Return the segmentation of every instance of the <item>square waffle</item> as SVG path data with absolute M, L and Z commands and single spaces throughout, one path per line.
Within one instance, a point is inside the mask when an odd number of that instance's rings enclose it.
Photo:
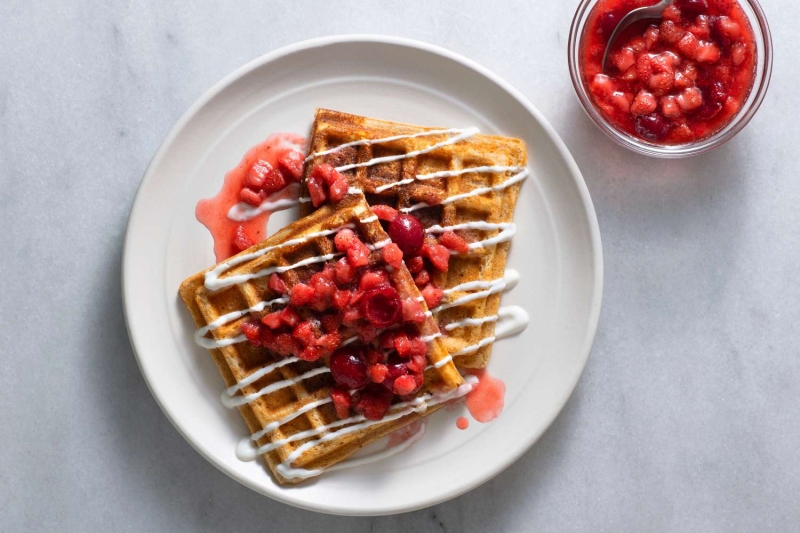
M 505 270 L 510 238 L 514 234 L 513 215 L 522 180 L 528 175 L 526 146 L 522 140 L 512 138 L 477 134 L 475 130 L 446 130 L 390 122 L 318 108 L 310 137 L 309 162 L 328 163 L 347 176 L 351 187 L 362 191 L 370 205 L 383 204 L 415 214 L 430 232 L 436 232 L 437 227 L 454 227 L 470 242 L 489 240 L 488 245 L 451 258 L 448 272 L 431 272 L 434 284 L 445 291 L 445 301 L 434 311 L 441 328 L 446 331 L 445 346 L 460 368 L 483 368 L 488 364 L 499 310 L 500 295 L 505 286 Z M 305 170 L 301 200 L 308 197 L 306 179 L 313 165 L 308 163 Z M 313 211 L 312 203 L 305 201 L 301 203 L 301 214 Z
M 282 484 L 296 484 L 338 463 L 363 446 L 438 409 L 446 400 L 464 393 L 464 382 L 445 349 L 435 320 L 429 316 L 419 327 L 419 334 L 429 338 L 427 356 L 429 365 L 425 373 L 425 384 L 413 400 L 394 404 L 382 421 L 372 422 L 358 416 L 339 421 L 329 397 L 333 380 L 324 361 L 305 362 L 295 357 L 281 358 L 264 348 L 252 346 L 242 335 L 241 324 L 252 314 L 260 315 L 280 308 L 283 303 L 271 305 L 282 296 L 268 288 L 269 271 L 278 267 L 288 288 L 307 279 L 327 261 L 339 258 L 332 240 L 337 230 L 348 224 L 372 250 L 370 263 L 378 263 L 380 254 L 374 251 L 389 239 L 361 195 L 351 195 L 334 206 L 327 206 L 286 227 L 265 241 L 211 268 L 190 277 L 180 286 L 180 294 L 198 327 L 196 339 L 210 351 L 228 387 L 222 402 L 239 409 L 276 480 Z M 402 298 L 422 298 L 405 266 L 388 270 L 392 283 Z

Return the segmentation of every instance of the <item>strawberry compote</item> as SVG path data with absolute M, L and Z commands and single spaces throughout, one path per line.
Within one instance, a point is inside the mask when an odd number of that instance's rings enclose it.
M 729 124 L 740 110 L 751 92 L 755 79 L 757 52 L 754 34 L 746 14 L 736 0 L 677 0 L 664 11 L 661 19 L 647 19 L 633 24 L 616 40 L 604 70 L 602 61 L 607 42 L 617 23 L 633 9 L 656 4 L 658 0 L 599 0 L 588 17 L 580 48 L 582 78 L 595 106 L 612 126 L 635 137 L 663 145 L 687 144 L 709 137 Z

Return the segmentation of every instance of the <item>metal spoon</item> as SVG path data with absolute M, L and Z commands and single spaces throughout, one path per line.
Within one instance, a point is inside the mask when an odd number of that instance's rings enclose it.
M 632 10 L 619 21 L 611 35 L 606 47 L 602 63 L 604 71 L 605 70 L 609 54 L 615 41 L 622 32 L 633 23 L 645 19 L 657 19 L 661 17 L 663 12 L 668 6 L 672 4 L 674 0 L 662 0 L 656 4 L 648 7 L 644 7 Z

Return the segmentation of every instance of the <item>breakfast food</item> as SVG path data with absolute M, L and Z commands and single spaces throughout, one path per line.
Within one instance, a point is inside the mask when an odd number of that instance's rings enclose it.
M 681 145 L 705 139 L 724 128 L 736 117 L 751 93 L 755 81 L 758 49 L 752 27 L 741 5 L 735 0 L 676 0 L 664 10 L 660 20 L 646 19 L 631 25 L 615 40 L 606 65 L 602 64 L 606 46 L 618 22 L 633 9 L 656 4 L 658 0 L 599 0 L 588 17 L 580 45 L 580 66 L 583 82 L 595 106 L 612 126 L 630 135 L 652 143 L 664 145 Z
M 305 214 L 347 195 L 363 194 L 403 253 L 403 259 L 444 334 L 445 346 L 460 368 L 482 368 L 487 365 L 494 340 L 525 328 L 528 315 L 519 307 L 500 308 L 500 294 L 518 281 L 516 273 L 505 269 L 511 239 L 516 233 L 513 215 L 521 183 L 528 175 L 525 144 L 519 139 L 479 134 L 477 128 L 457 129 L 429 128 L 380 120 L 319 108 L 312 129 L 300 200 L 300 212 Z
M 182 282 L 180 294 L 198 327 L 195 340 L 210 351 L 228 387 L 222 395 L 224 405 L 239 408 L 253 436 L 245 443 L 252 453 L 262 454 L 278 482 L 291 485 L 326 471 L 363 446 L 440 408 L 445 402 L 466 394 L 471 388 L 460 375 L 445 348 L 441 334 L 400 255 L 361 195 L 350 195 L 333 205 L 328 205 L 277 232 L 268 239 Z

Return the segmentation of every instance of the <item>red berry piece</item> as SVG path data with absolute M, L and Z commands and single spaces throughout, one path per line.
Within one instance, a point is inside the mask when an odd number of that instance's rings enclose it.
M 302 176 L 304 161 L 304 157 L 302 153 L 296 150 L 292 150 L 280 157 L 278 161 L 278 166 L 286 181 L 299 181 Z
M 276 336 L 274 332 L 270 328 L 266 327 L 261 327 L 260 341 L 262 346 L 269 349 L 274 351 L 275 342 Z
M 465 239 L 451 231 L 449 231 L 442 234 L 439 238 L 439 243 L 449 249 L 458 253 L 465 253 L 469 252 L 469 246 Z
M 275 341 L 275 349 L 280 355 L 287 356 L 298 354 L 301 350 L 301 348 L 295 339 L 289 333 L 281 333 L 276 336 Z
M 331 202 L 335 203 L 340 201 L 347 195 L 349 188 L 349 183 L 346 177 L 340 175 L 338 179 L 329 185 L 329 195 Z
M 350 264 L 347 258 L 343 257 L 336 262 L 334 269 L 336 282 L 342 285 L 345 285 L 353 281 L 356 271 Z
M 416 336 L 410 336 L 409 339 L 409 345 L 408 352 L 411 357 L 418 356 L 425 356 L 427 353 L 427 345 L 420 337 Z
M 397 244 L 391 243 L 383 248 L 382 253 L 382 259 L 389 265 L 395 268 L 400 268 L 403 263 L 403 253 Z
M 424 371 L 427 366 L 427 358 L 425 354 L 420 355 L 415 353 L 407 363 L 407 366 L 409 370 L 415 373 L 420 373 Z
M 305 346 L 297 355 L 300 359 L 306 361 L 311 362 L 316 361 L 323 357 L 324 353 L 319 347 L 313 346 Z
M 246 233 L 243 226 L 240 225 L 235 228 L 233 243 L 236 248 L 240 251 L 246 250 L 246 249 L 251 247 L 254 244 L 252 240 Z
M 399 247 L 404 254 L 409 256 L 416 255 L 423 245 L 425 233 L 422 225 L 418 219 L 412 215 L 400 214 L 389 224 L 389 234 L 391 238 Z
M 383 270 L 377 270 L 375 271 L 367 271 L 362 276 L 359 283 L 359 290 L 366 291 L 391 285 L 387 273 Z
M 270 277 L 268 284 L 268 287 L 272 290 L 278 293 L 283 294 L 287 292 L 287 288 L 286 283 L 282 279 L 277 273 L 273 273 Z
M 337 383 L 350 389 L 360 389 L 367 385 L 369 378 L 366 371 L 366 364 L 360 359 L 355 351 L 347 348 L 342 348 L 332 354 L 329 364 L 333 378 Z
M 295 327 L 292 333 L 292 336 L 305 346 L 315 345 L 316 341 L 315 329 L 313 323 L 310 321 L 303 321 Z
M 361 310 L 358 306 L 349 307 L 343 311 L 343 323 L 347 325 L 351 325 L 358 321 L 362 316 Z
M 393 386 L 393 392 L 400 396 L 406 396 L 412 394 L 417 391 L 416 382 L 415 378 L 411 375 L 405 375 L 399 377 L 394 381 Z
M 402 315 L 402 304 L 399 296 L 396 290 L 389 286 L 367 291 L 361 301 L 361 309 L 364 316 L 372 325 L 379 327 L 385 327 L 399 322 Z
M 239 197 L 241 201 L 248 204 L 252 206 L 259 206 L 262 200 L 262 196 L 256 191 L 246 187 L 241 190 Z
M 293 287 L 291 291 L 290 302 L 292 306 L 302 306 L 307 304 L 313 300 L 315 293 L 314 287 L 301 283 L 299 283 Z
M 261 319 L 261 323 L 263 324 L 272 330 L 278 329 L 283 325 L 283 321 L 281 319 L 282 311 L 276 311 L 264 315 Z
M 352 293 L 347 290 L 337 290 L 334 295 L 333 300 L 333 306 L 338 310 L 343 310 L 346 306 L 350 304 Z
M 367 391 L 362 394 L 357 403 L 356 408 L 366 419 L 376 421 L 382 419 L 391 406 L 391 395 L 381 393 L 377 391 Z
M 365 244 L 358 239 L 356 239 L 347 250 L 347 257 L 350 265 L 356 268 L 368 265 L 369 263 L 369 250 Z
M 333 333 L 328 333 L 321 336 L 316 340 L 316 346 L 320 347 L 325 354 L 330 354 L 335 350 L 341 345 L 342 339 L 341 335 L 335 332 L 331 332 Z
M 342 317 L 337 314 L 331 314 L 329 315 L 325 315 L 320 319 L 323 330 L 327 333 L 332 333 L 337 332 L 340 325 L 342 321 Z
M 267 173 L 272 171 L 272 167 L 268 161 L 258 160 L 252 166 L 245 178 L 245 186 L 255 191 L 259 190 L 263 187 Z
M 391 207 L 386 205 L 381 205 L 380 204 L 371 206 L 371 208 L 374 213 L 379 219 L 384 221 L 391 222 L 398 216 L 399 212 L 395 209 Z
M 370 378 L 373 383 L 382 383 L 385 379 L 388 372 L 388 368 L 385 364 L 377 363 L 369 366 L 367 372 Z
M 680 9 L 682 14 L 688 19 L 693 19 L 699 15 L 705 14 L 708 10 L 708 5 L 706 0 L 680 0 L 676 3 Z
M 443 291 L 437 288 L 432 284 L 428 284 L 421 292 L 421 293 L 429 309 L 436 307 L 440 303 L 443 298 Z
M 405 358 L 403 359 L 410 357 L 411 344 L 408 337 L 404 332 L 400 332 L 395 335 L 394 340 L 394 347 L 400 357 Z
M 439 244 L 434 245 L 426 245 L 423 250 L 435 268 L 446 273 L 449 267 L 450 250 L 444 246 Z
M 656 142 L 664 139 L 669 131 L 669 127 L 668 124 L 664 118 L 657 114 L 649 114 L 651 115 L 640 116 L 636 117 L 635 126 L 637 133 L 643 138 L 650 141 Z
M 338 179 L 340 175 L 331 164 L 323 163 L 314 166 L 311 171 L 310 176 L 320 178 L 326 185 L 330 185 Z
M 421 288 L 426 286 L 431 280 L 431 276 L 427 270 L 423 270 L 417 274 L 414 278 L 415 284 Z
M 413 274 L 418 273 L 422 271 L 424 267 L 424 259 L 420 256 L 415 256 L 410 258 L 406 258 L 406 265 L 409 272 Z
M 285 307 L 280 313 L 280 321 L 290 327 L 294 327 L 300 322 L 300 317 L 294 309 L 290 307 Z
M 306 181 L 313 206 L 317 207 L 323 204 L 327 198 L 327 194 L 325 190 L 323 181 L 321 177 L 311 174 Z
M 345 228 L 337 232 L 334 238 L 334 244 L 336 248 L 339 252 L 346 252 L 355 242 L 358 238 L 354 231 L 348 228 Z
M 244 321 L 241 326 L 242 332 L 250 343 L 254 346 L 261 346 L 261 340 L 260 336 L 262 327 L 258 322 L 252 321 Z
M 351 400 L 351 396 L 347 390 L 339 387 L 333 387 L 330 393 L 337 416 L 341 419 L 349 418 L 350 414 Z
M 420 303 L 415 297 L 410 297 L 403 300 L 402 307 L 402 316 L 405 321 L 415 323 L 421 323 L 425 321 L 426 317 L 425 313 L 422 308 Z

